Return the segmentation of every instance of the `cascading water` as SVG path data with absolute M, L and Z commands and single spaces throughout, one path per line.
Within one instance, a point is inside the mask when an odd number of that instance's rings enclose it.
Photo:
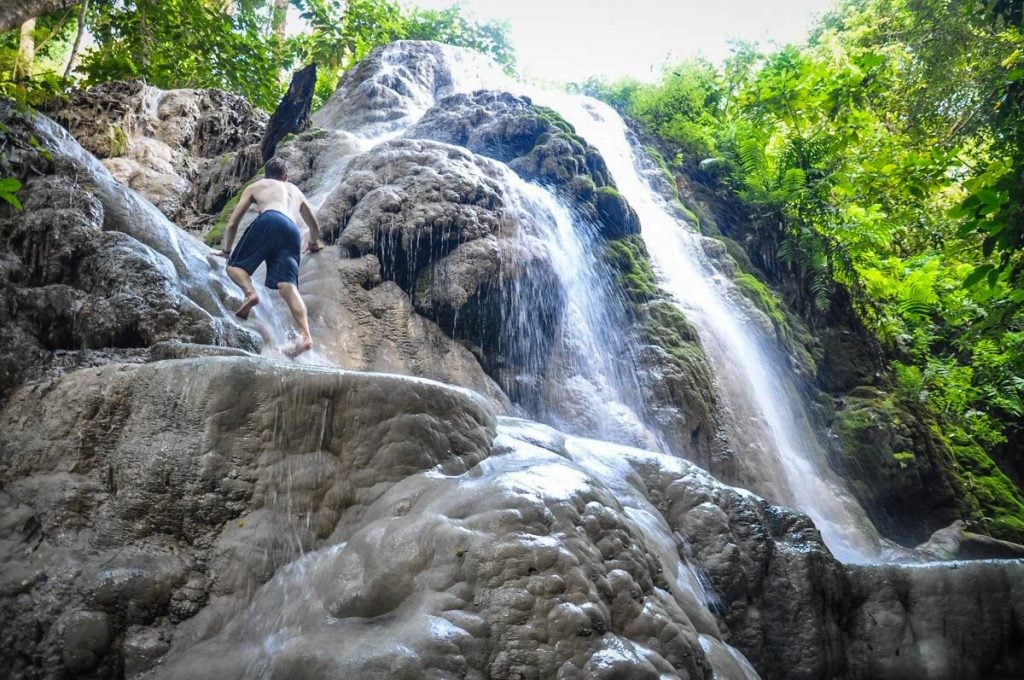
M 644 423 L 642 398 L 631 361 L 630 338 L 621 299 L 609 291 L 610 276 L 598 255 L 601 247 L 597 228 L 587 220 L 573 214 L 572 210 L 546 188 L 525 182 L 508 172 L 511 195 L 518 204 L 513 211 L 522 232 L 521 239 L 530 239 L 545 250 L 558 278 L 565 300 L 563 316 L 549 357 L 538 358 L 539 374 L 545 376 L 539 402 L 529 415 L 567 431 L 605 440 L 631 444 L 655 450 L 664 448 L 657 433 Z M 530 304 L 530 300 L 522 300 L 513 305 L 513 310 Z M 539 291 L 549 296 L 551 291 Z
M 737 294 L 729 281 L 710 266 L 693 228 L 676 217 L 638 171 L 638 160 L 622 118 L 605 104 L 593 100 L 550 93 L 531 94 L 559 112 L 576 127 L 577 132 L 601 151 L 619 188 L 640 216 L 643 236 L 663 284 L 698 329 L 715 371 L 717 389 L 726 405 L 730 442 L 741 459 L 737 462 L 750 474 L 743 482 L 776 503 L 793 504 L 812 517 L 836 556 L 847 561 L 867 561 L 878 554 L 878 537 L 866 515 L 829 470 L 792 383 L 774 353 L 768 350 L 756 327 L 732 298 Z
M 436 46 L 437 53 L 414 43 L 396 43 L 368 60 L 364 71 L 339 84 L 339 95 L 314 116 L 315 124 L 352 134 L 359 140 L 312 180 L 314 204 L 322 203 L 327 188 L 353 157 L 406 132 L 438 98 L 459 92 L 469 92 L 484 85 L 522 91 L 559 112 L 576 127 L 577 132 L 602 153 L 619 188 L 640 216 L 643 237 L 666 287 L 697 328 L 713 366 L 729 444 L 734 453 L 732 480 L 778 503 L 798 506 L 813 518 L 837 556 L 849 561 L 865 561 L 878 553 L 877 536 L 863 512 L 831 474 L 800 405 L 800 399 L 779 360 L 758 335 L 759 331 L 733 299 L 739 293 L 708 264 L 696 233 L 676 217 L 641 176 L 623 121 L 612 109 L 596 101 L 526 88 L 505 78 L 489 63 L 459 50 Z M 519 203 L 518 220 L 525 234 L 548 252 L 567 303 L 551 354 L 527 358 L 533 372 L 544 382 L 525 403 L 525 414 L 582 434 L 667 450 L 660 436 L 644 423 L 644 405 L 638 395 L 636 369 L 627 361 L 614 361 L 613 357 L 630 357 L 622 314 L 606 290 L 610 278 L 599 268 L 593 231 L 545 188 L 528 185 L 508 172 L 509 195 Z M 511 286 L 506 333 L 528 353 L 538 353 L 529 340 L 537 329 L 529 328 L 528 315 L 516 312 L 530 306 L 532 296 L 548 292 Z

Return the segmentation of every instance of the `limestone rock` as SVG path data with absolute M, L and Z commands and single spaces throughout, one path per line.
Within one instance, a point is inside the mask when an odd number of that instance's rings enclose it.
M 208 282 L 202 282 L 203 269 L 212 274 L 199 245 L 183 244 L 166 219 L 117 186 L 103 168 L 43 117 L 28 120 L 7 107 L 0 111 L 6 142 L 15 151 L 10 155 L 11 171 L 26 180 L 19 194 L 25 210 L 18 212 L 9 207 L 0 210 L 0 318 L 3 322 L 0 337 L 1 398 L 24 380 L 31 380 L 106 358 L 124 361 L 142 361 L 145 347 L 168 340 L 259 349 L 259 337 L 224 319 L 223 306 Z M 27 141 L 30 136 L 42 141 L 45 155 Z
M 494 417 L 479 398 L 468 392 L 413 379 L 290 368 L 251 358 L 223 357 L 77 370 L 48 390 L 26 387 L 0 416 L 0 552 L 0 637 L 4 667 L 12 678 L 71 678 L 93 668 L 97 677 L 116 677 L 125 663 L 147 668 L 162 653 L 159 629 L 189 619 L 193 627 L 227 612 L 281 567 L 359 515 L 392 484 L 419 472 L 460 474 L 484 458 L 494 435 Z
M 571 125 L 550 109 L 534 105 L 529 98 L 496 91 L 478 91 L 471 94 L 456 94 L 438 101 L 405 135 L 410 138 L 432 139 L 464 147 L 475 153 L 502 161 L 523 178 L 555 187 L 580 210 L 585 217 L 598 223 L 605 238 L 618 238 L 640 232 L 638 216 L 615 188 L 605 163 L 598 151 L 577 135 Z
M 259 145 L 268 116 L 249 105 L 243 98 L 218 90 L 162 90 L 136 82 L 115 81 L 74 93 L 49 109 L 48 113 L 71 132 L 86 149 L 102 160 L 115 178 L 141 194 L 171 219 L 184 223 L 195 218 L 197 212 L 217 212 L 230 194 L 209 197 L 210 181 L 202 182 L 198 190 L 193 188 L 198 178 L 209 174 L 211 166 L 231 165 L 234 156 L 250 145 Z M 235 178 L 238 184 L 249 177 Z M 232 161 L 221 159 L 230 153 Z
M 277 677 L 560 677 L 821 678 L 955 678 L 1011 675 L 1021 667 L 1024 572 L 1019 562 L 924 567 L 842 566 L 832 558 L 809 519 L 721 483 L 682 459 L 576 438 L 527 421 L 496 418 L 483 400 L 469 392 L 422 380 L 298 367 L 255 358 L 211 357 L 76 371 L 47 389 L 25 388 L 0 413 L 0 660 L 12 678 L 130 677 L 243 679 L 265 671 Z
M 312 116 L 313 125 L 324 128 L 341 129 L 369 138 L 377 137 L 413 123 L 440 98 L 457 92 L 472 91 L 506 79 L 497 65 L 479 53 L 465 48 L 457 48 L 435 42 L 399 40 L 374 50 L 354 67 L 344 74 L 330 100 Z
M 547 354 L 561 310 L 560 287 L 546 253 L 541 247 L 532 247 L 524 226 L 526 219 L 507 183 L 512 174 L 499 165 L 454 146 L 423 140 L 399 140 L 385 143 L 351 161 L 335 189 L 321 207 L 319 217 L 324 233 L 353 258 L 372 254 L 379 263 L 381 280 L 393 281 L 411 297 L 417 311 L 436 321 L 447 334 L 471 344 L 485 369 L 494 377 L 506 366 L 517 372 L 544 368 L 526 365 Z M 533 329 L 530 334 L 518 334 L 521 328 Z

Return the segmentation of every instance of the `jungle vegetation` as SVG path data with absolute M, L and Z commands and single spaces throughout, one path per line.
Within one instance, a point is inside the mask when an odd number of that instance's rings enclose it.
M 241 95 L 264 110 L 273 110 L 288 84 L 284 75 L 313 61 L 318 64 L 317 104 L 330 95 L 340 75 L 376 47 L 398 39 L 427 39 L 480 50 L 508 68 L 514 67 L 514 55 L 503 23 L 469 21 L 457 7 L 441 10 L 408 9 L 391 0 L 87 0 L 27 21 L 0 36 L 0 95 L 34 104 L 74 86 L 89 86 L 113 80 L 140 79 L 163 89 L 216 87 Z M 88 44 L 77 38 L 88 34 Z M 294 26 L 288 26 L 290 8 Z
M 813 324 L 842 299 L 851 303 L 857 319 L 883 346 L 896 393 L 935 414 L 949 440 L 1010 453 L 1019 469 L 1024 421 L 1024 40 L 1020 3 L 1001 0 L 844 0 L 822 18 L 806 43 L 766 51 L 747 44 L 735 44 L 731 58 L 718 65 L 695 59 L 667 69 L 658 83 L 589 81 L 578 87 L 613 104 L 660 139 L 672 170 L 694 178 L 744 206 L 752 232 L 750 255 L 766 275 L 787 290 L 789 301 Z

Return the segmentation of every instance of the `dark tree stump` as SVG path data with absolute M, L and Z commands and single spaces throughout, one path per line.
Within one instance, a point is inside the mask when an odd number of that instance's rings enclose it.
M 262 160 L 265 164 L 274 154 L 277 145 L 286 135 L 300 132 L 309 126 L 309 117 L 317 76 L 315 62 L 294 73 L 287 92 L 275 110 L 269 121 L 261 143 Z

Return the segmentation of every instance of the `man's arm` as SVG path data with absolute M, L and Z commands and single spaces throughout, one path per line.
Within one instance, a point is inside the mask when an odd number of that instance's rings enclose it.
M 235 237 L 238 225 L 242 217 L 253 202 L 252 191 L 251 185 L 245 189 L 240 197 L 239 201 L 231 215 L 227 226 L 222 244 L 222 251 L 226 254 L 230 253 Z
M 309 243 L 308 247 L 311 252 L 318 252 L 322 247 L 320 243 L 320 233 L 318 221 L 312 208 L 303 196 L 300 206 L 300 213 L 307 224 L 309 228 Z

